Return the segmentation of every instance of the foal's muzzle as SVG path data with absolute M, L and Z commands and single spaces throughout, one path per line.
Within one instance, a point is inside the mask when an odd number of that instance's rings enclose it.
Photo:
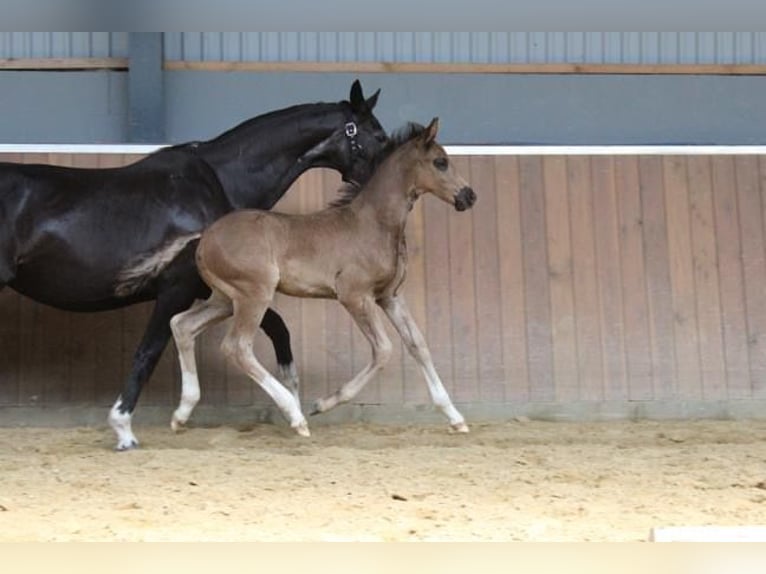
M 454 206 L 457 211 L 463 211 L 473 206 L 475 202 L 477 197 L 474 191 L 469 187 L 464 187 L 454 196 L 455 200 Z

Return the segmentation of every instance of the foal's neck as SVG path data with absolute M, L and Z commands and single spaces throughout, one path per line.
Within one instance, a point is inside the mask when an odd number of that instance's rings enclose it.
M 412 188 L 412 183 L 402 168 L 397 163 L 395 170 L 379 170 L 362 191 L 353 203 L 359 216 L 366 219 L 390 232 L 402 233 L 406 225 L 407 217 L 413 206 L 416 197 Z

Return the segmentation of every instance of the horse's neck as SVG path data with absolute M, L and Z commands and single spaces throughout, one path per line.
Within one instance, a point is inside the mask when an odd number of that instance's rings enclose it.
M 198 153 L 214 169 L 229 200 L 235 208 L 247 208 L 270 209 L 303 172 L 315 166 L 315 161 L 299 161 L 302 155 L 330 135 L 339 122 L 336 115 L 342 113 L 338 104 L 317 104 L 296 107 L 284 111 L 284 118 L 277 112 L 245 123 L 221 137 L 199 144 Z
M 373 225 L 396 237 L 403 235 L 409 213 L 414 205 L 414 198 L 408 194 L 410 184 L 401 172 L 394 172 L 391 177 L 386 174 L 377 174 L 353 202 L 360 217 L 367 220 L 368 224 Z

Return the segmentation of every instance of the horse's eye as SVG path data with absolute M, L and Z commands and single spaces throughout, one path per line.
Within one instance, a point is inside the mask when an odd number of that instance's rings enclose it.
M 446 157 L 439 157 L 435 159 L 434 158 L 433 163 L 436 168 L 441 171 L 446 171 L 448 167 L 448 161 Z

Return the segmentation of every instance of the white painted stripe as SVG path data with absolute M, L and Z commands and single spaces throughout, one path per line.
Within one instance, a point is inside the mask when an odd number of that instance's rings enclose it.
M 618 145 L 592 146 L 587 145 L 577 146 L 540 145 L 446 145 L 445 149 L 452 155 L 476 156 L 481 155 L 499 156 L 510 155 L 526 156 L 569 155 L 766 155 L 766 146 L 756 145 Z M 83 154 L 149 154 L 167 145 L 143 144 L 0 144 L 0 153 Z

